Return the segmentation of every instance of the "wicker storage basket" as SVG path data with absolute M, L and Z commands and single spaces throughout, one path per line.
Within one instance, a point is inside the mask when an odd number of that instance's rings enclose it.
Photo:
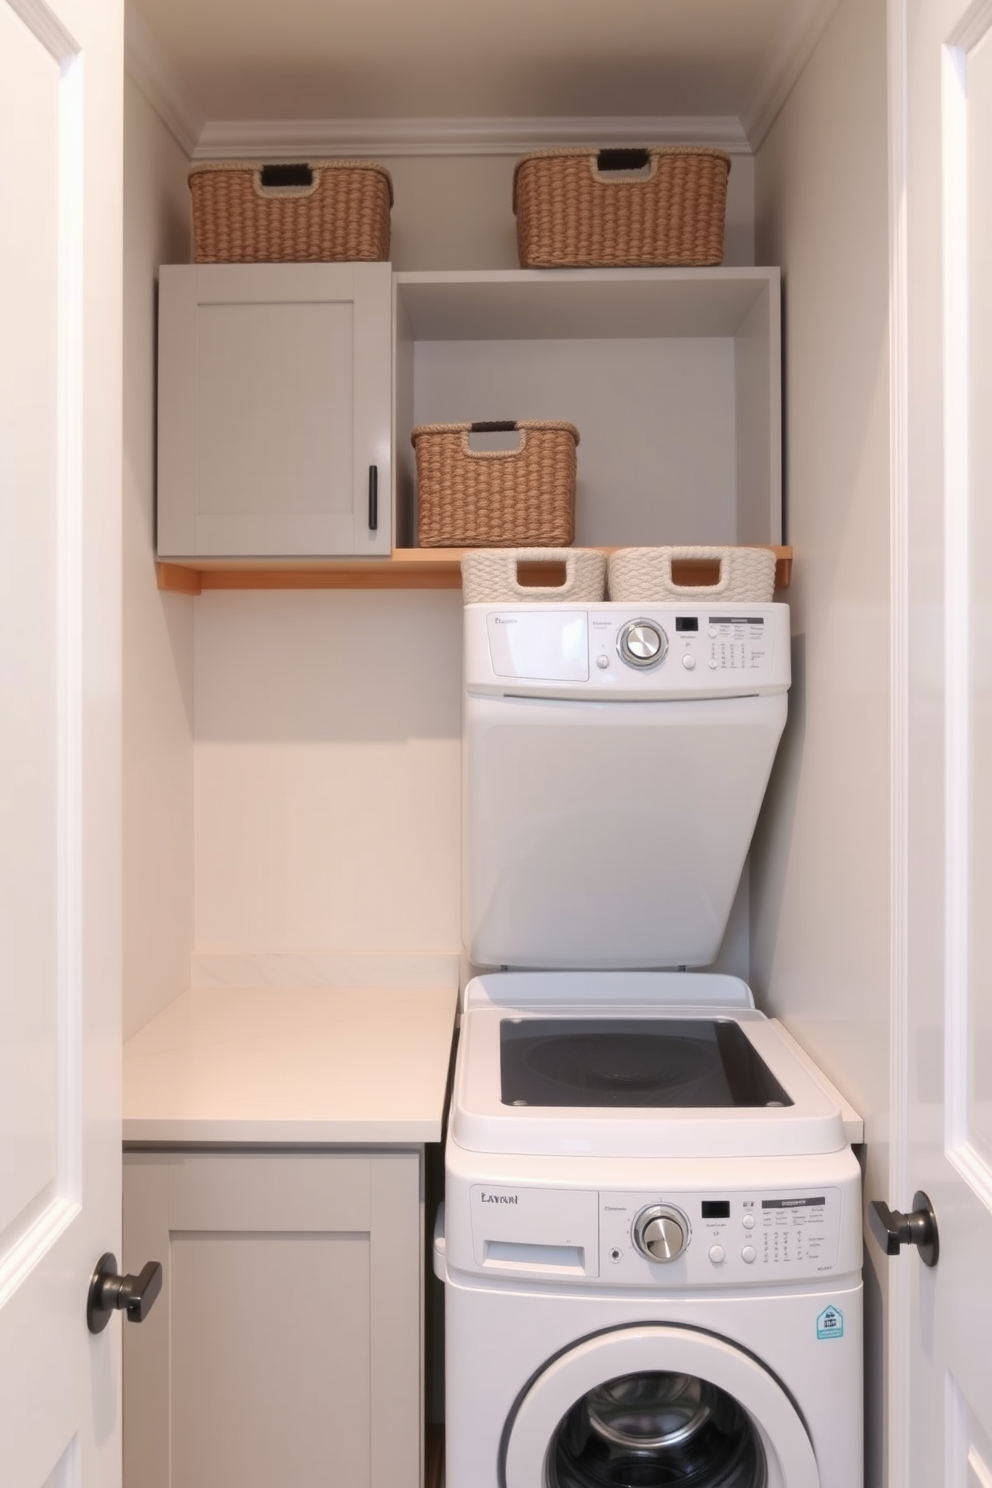
M 480 549 L 463 555 L 461 562 L 463 598 L 465 603 L 542 602 L 594 602 L 603 600 L 605 592 L 606 555 L 594 550 L 569 548 L 535 548 Z M 561 564 L 564 568 L 564 581 L 560 585 L 530 584 L 520 578 L 518 567 L 520 563 L 530 565 Z
M 196 263 L 377 261 L 389 259 L 392 188 L 390 174 L 376 163 L 348 160 L 324 160 L 299 165 L 213 164 L 194 166 L 190 173 Z
M 578 430 L 568 422 L 526 420 L 522 421 L 426 425 L 414 429 L 411 437 L 416 451 L 418 506 L 418 544 L 422 547 L 469 547 L 568 546 L 573 542 Z M 514 450 L 483 451 L 470 448 L 469 433 L 519 430 L 520 446 Z
M 724 152 L 706 147 L 682 146 L 627 149 L 574 148 L 539 151 L 521 158 L 516 164 L 513 193 L 520 266 L 524 267 L 714 266 L 723 262 L 726 191 L 731 159 Z
M 645 603 L 670 600 L 710 600 L 770 602 L 774 594 L 776 560 L 773 551 L 764 548 L 709 546 L 667 547 L 619 549 L 610 555 L 608 566 L 608 590 L 611 601 Z M 719 564 L 720 576 L 716 583 L 689 586 L 673 583 L 672 563 L 681 561 Z

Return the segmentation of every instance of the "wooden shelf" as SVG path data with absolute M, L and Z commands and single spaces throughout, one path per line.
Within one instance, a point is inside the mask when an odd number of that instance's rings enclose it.
M 460 562 L 463 549 L 396 549 L 390 559 L 305 559 L 293 560 L 203 559 L 157 563 L 159 590 L 196 596 L 207 590 L 362 589 L 461 589 Z M 772 546 L 776 556 L 776 589 L 785 589 L 790 585 L 793 552 L 790 546 Z M 703 571 L 687 576 L 689 582 L 712 582 Z

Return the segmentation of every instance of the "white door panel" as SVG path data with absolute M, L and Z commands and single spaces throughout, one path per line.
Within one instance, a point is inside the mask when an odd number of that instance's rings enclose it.
M 992 4 L 987 0 L 900 0 L 893 7 L 894 264 L 906 267 L 894 297 L 896 471 L 897 572 L 893 623 L 910 637 L 928 632 L 941 641 L 937 667 L 931 650 L 907 645 L 895 717 L 895 745 L 905 849 L 896 924 L 902 923 L 906 1023 L 897 1029 L 892 1204 L 909 1210 L 914 1189 L 926 1190 L 936 1210 L 941 1251 L 936 1266 L 927 1269 L 913 1252 L 894 1259 L 890 1356 L 892 1381 L 889 1480 L 923 1488 L 984 1488 L 992 1483 L 992 1405 L 987 1358 L 992 1317 L 992 1016 L 992 608 L 986 555 L 992 538 L 992 93 Z
M 0 0 L 0 163 L 4 188 L 0 257 L 0 662 L 0 938 L 4 959 L 0 1004 L 0 1479 L 9 1488 L 108 1488 L 119 1480 L 119 1327 L 94 1340 L 86 1328 L 88 1279 L 102 1251 L 119 1247 L 119 669 L 121 18 L 119 5 L 78 0 Z

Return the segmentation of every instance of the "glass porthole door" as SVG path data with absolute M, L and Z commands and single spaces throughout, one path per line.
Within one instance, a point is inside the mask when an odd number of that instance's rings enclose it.
M 756 1427 L 735 1399 L 711 1383 L 696 1376 L 661 1371 L 627 1374 L 586 1392 L 569 1410 L 551 1442 L 546 1469 L 550 1488 L 658 1488 L 664 1484 L 684 1484 L 688 1488 L 768 1488 L 765 1453 Z
M 677 1488 L 821 1488 L 814 1455 L 803 1421 L 780 1383 L 755 1359 L 715 1336 L 669 1326 L 643 1326 L 590 1337 L 555 1359 L 533 1381 L 519 1402 L 505 1435 L 504 1488 Z

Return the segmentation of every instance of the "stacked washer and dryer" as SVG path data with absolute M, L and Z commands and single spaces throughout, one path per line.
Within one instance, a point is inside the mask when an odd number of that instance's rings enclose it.
M 693 970 L 717 958 L 786 716 L 790 669 L 788 608 L 777 604 L 465 606 L 464 766 L 464 941 L 472 964 L 491 968 L 466 986 L 446 1149 L 445 1205 L 435 1234 L 435 1267 L 446 1283 L 446 1488 L 861 1488 L 862 1473 L 862 1327 L 860 1171 L 850 1146 L 861 1135 L 857 1118 L 778 1024 L 759 1013 L 743 980 Z

